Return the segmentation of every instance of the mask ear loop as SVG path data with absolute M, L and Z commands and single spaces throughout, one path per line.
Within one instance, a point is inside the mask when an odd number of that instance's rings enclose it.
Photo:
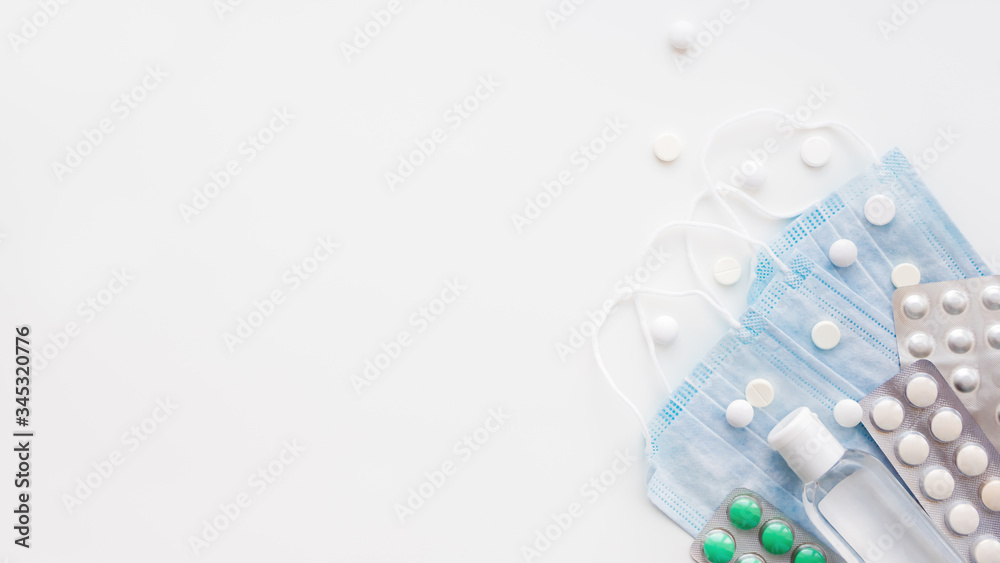
M 627 293 L 618 297 L 609 310 L 608 314 L 609 318 L 620 304 L 638 294 L 656 295 L 663 297 L 674 297 L 697 296 L 704 299 L 723 316 L 732 327 L 737 329 L 741 328 L 739 321 L 727 310 L 705 293 L 699 290 L 691 290 L 671 291 L 640 287 L 630 288 Z M 652 443 L 646 424 L 646 420 L 636 406 L 618 387 L 606 366 L 600 351 L 599 338 L 601 328 L 608 323 L 604 322 L 595 332 L 591 339 L 593 352 L 597 366 L 614 392 L 628 407 L 639 422 L 647 447 Z

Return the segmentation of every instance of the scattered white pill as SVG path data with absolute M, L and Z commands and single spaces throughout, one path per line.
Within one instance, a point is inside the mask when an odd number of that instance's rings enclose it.
M 969 367 L 960 367 L 953 372 L 951 382 L 956 391 L 963 393 L 970 393 L 976 390 L 980 383 L 980 376 L 977 369 Z
M 811 137 L 802 143 L 801 150 L 801 159 L 808 165 L 812 167 L 820 167 L 826 164 L 829 160 L 832 152 L 830 142 L 821 137 Z
M 664 315 L 655 318 L 650 325 L 650 331 L 654 341 L 663 346 L 669 346 L 678 338 L 679 332 L 679 326 L 677 321 L 671 316 Z
M 835 266 L 843 268 L 849 267 L 857 260 L 858 252 L 857 247 L 853 241 L 846 239 L 841 239 L 834 242 L 831 246 L 829 252 L 829 257 L 831 261 Z
M 898 288 L 920 284 L 921 275 L 919 270 L 915 265 L 908 263 L 902 263 L 893 268 L 891 275 L 891 280 L 894 286 Z
M 742 274 L 742 268 L 739 262 L 735 259 L 731 257 L 723 257 L 716 262 L 714 266 L 713 273 L 715 280 L 722 285 L 729 286 L 738 282 Z
M 754 416 L 753 406 L 748 402 L 744 400 L 735 400 L 728 405 L 726 412 L 727 423 L 736 428 L 743 428 L 747 426 L 751 423 Z
M 924 474 L 921 480 L 921 489 L 928 498 L 939 501 L 949 499 L 954 492 L 955 484 L 953 476 L 946 470 L 942 468 L 936 468 L 928 471 Z
M 917 466 L 925 462 L 929 456 L 930 446 L 926 438 L 922 435 L 916 432 L 910 432 L 901 437 L 896 446 L 896 454 L 899 460 L 905 464 L 911 466 Z
M 740 171 L 744 174 L 745 178 L 743 183 L 743 187 L 749 190 L 754 191 L 758 190 L 764 183 L 767 177 L 767 172 L 763 165 L 759 165 L 756 161 L 748 160 L 741 165 Z
M 994 325 L 989 328 L 986 333 L 986 338 L 987 342 L 992 348 L 996 349 L 1000 349 L 1000 325 Z
M 942 297 L 942 308 L 948 313 L 952 315 L 957 315 L 962 313 L 966 310 L 969 301 L 967 295 L 963 292 L 956 290 L 948 290 Z
M 989 458 L 985 449 L 977 443 L 969 443 L 960 447 L 956 453 L 956 465 L 962 474 L 967 476 L 974 477 L 981 475 L 986 471 L 989 463 Z
M 992 285 L 994 286 L 989 286 L 982 291 L 982 302 L 985 307 L 990 310 L 1000 310 L 1000 286 Z
M 905 316 L 912 320 L 917 320 L 923 318 L 929 312 L 930 306 L 929 301 L 925 295 L 919 294 L 914 294 L 903 299 L 902 304 L 902 309 Z
M 772 385 L 768 380 L 758 378 L 749 382 L 746 388 L 745 392 L 747 400 L 753 407 L 762 408 L 769 406 L 773 400 L 774 396 L 774 389 Z
M 846 428 L 851 428 L 856 426 L 861 422 L 863 415 L 863 410 L 861 406 L 858 402 L 851 399 L 843 399 L 836 404 L 834 408 L 834 418 L 839 425 Z
M 681 140 L 675 135 L 669 133 L 661 136 L 654 142 L 654 153 L 658 159 L 664 162 L 671 162 L 677 159 L 681 153 L 682 145 Z
M 945 443 L 951 442 L 957 439 L 961 436 L 963 425 L 962 419 L 958 412 L 952 409 L 944 408 L 935 413 L 930 422 L 931 434 L 938 440 Z
M 957 534 L 962 535 L 969 535 L 976 531 L 979 527 L 980 519 L 978 512 L 971 504 L 963 502 L 956 505 L 949 509 L 946 515 L 946 521 L 950 529 Z
M 962 354 L 969 352 L 973 348 L 974 340 L 974 336 L 969 330 L 962 328 L 957 328 L 948 333 L 946 340 L 948 347 L 953 353 Z
M 973 563 L 1000 563 L 1000 541 L 994 538 L 987 538 L 979 541 L 972 547 Z
M 930 336 L 924 333 L 914 333 L 907 341 L 907 349 L 911 355 L 917 358 L 926 358 L 933 352 L 934 346 L 934 341 Z
M 815 345 L 821 349 L 825 350 L 829 350 L 835 347 L 839 344 L 841 337 L 840 331 L 836 324 L 830 321 L 822 321 L 814 325 L 811 333 L 812 339 Z
M 681 50 L 688 50 L 693 44 L 696 32 L 694 25 L 685 20 L 678 20 L 671 25 L 669 31 L 669 42 L 675 48 Z
M 873 424 L 881 430 L 890 432 L 896 430 L 901 425 L 904 418 L 904 410 L 900 402 L 894 398 L 886 397 L 877 402 L 873 407 L 871 417 Z
M 905 390 L 905 394 L 908 401 L 917 408 L 924 408 L 930 406 L 936 401 L 938 394 L 938 385 L 931 377 L 926 374 L 921 373 L 912 378 L 907 384 Z
M 865 218 L 873 225 L 878 226 L 882 226 L 886 225 L 892 221 L 895 215 L 895 206 L 893 200 L 884 195 L 875 195 L 868 199 L 864 208 Z
M 1000 480 L 996 479 L 992 479 L 981 487 L 980 492 L 980 499 L 987 508 L 992 511 L 1000 511 Z

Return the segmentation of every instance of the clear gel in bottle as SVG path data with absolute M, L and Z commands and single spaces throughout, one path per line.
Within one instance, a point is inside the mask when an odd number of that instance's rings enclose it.
M 962 562 L 962 558 L 934 526 L 924 511 L 900 483 L 879 460 L 864 452 L 845 449 L 811 410 L 802 406 L 786 416 L 769 434 L 768 441 L 771 448 L 780 453 L 787 463 L 804 483 L 803 501 L 807 515 L 831 547 L 851 562 L 881 563 Z

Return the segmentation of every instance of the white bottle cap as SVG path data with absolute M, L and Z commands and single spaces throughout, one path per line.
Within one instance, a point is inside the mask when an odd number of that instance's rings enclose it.
M 804 483 L 813 482 L 833 467 L 847 451 L 808 407 L 801 407 L 793 411 L 778 423 L 768 435 L 768 443 L 771 448 L 781 454 L 789 466 Z

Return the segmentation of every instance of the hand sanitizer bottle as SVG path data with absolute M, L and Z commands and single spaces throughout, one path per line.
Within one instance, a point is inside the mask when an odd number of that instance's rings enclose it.
M 958 563 L 964 561 L 932 523 L 927 515 L 904 487 L 879 460 L 864 452 L 845 449 L 808 407 L 802 407 L 793 411 L 775 426 L 768 436 L 769 446 L 780 454 L 804 483 L 803 501 L 807 515 L 831 547 L 850 562 L 907 563 Z

